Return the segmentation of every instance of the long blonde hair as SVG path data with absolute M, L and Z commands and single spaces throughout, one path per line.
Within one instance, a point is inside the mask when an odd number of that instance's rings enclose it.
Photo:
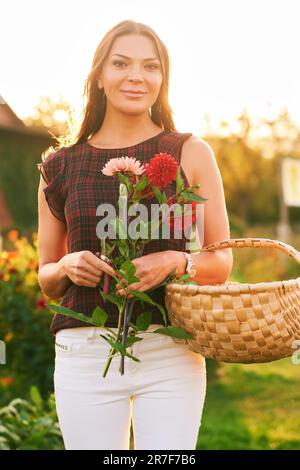
M 99 89 L 97 85 L 98 78 L 103 66 L 105 60 L 116 38 L 123 35 L 134 34 L 146 36 L 152 39 L 157 49 L 158 55 L 161 63 L 163 79 L 159 95 L 156 101 L 151 108 L 151 120 L 157 125 L 165 130 L 171 131 L 175 129 L 173 118 L 173 112 L 168 101 L 170 61 L 167 48 L 155 32 L 147 25 L 130 20 L 126 20 L 119 23 L 107 32 L 99 44 L 94 55 L 91 69 L 85 82 L 83 95 L 86 100 L 86 104 L 84 108 L 82 122 L 77 131 L 73 115 L 69 113 L 68 132 L 62 136 L 56 137 L 59 143 L 58 149 L 64 146 L 71 146 L 85 141 L 99 130 L 102 125 L 104 119 L 106 108 L 106 98 L 103 89 Z

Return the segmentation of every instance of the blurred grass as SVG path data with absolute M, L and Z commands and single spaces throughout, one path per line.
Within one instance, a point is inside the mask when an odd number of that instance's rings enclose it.
M 197 449 L 226 450 L 251 450 L 300 449 L 300 365 L 293 365 L 290 358 L 263 364 L 230 364 L 220 363 L 213 377 L 208 383 L 206 399 L 198 438 Z

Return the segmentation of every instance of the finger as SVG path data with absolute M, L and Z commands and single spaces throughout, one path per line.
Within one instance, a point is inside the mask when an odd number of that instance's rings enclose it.
M 130 290 L 142 292 L 146 290 L 147 288 L 147 284 L 143 283 L 135 283 L 128 286 L 127 290 L 127 297 L 131 298 L 134 296 L 131 294 L 130 293 Z M 119 286 L 117 289 L 117 293 L 120 295 L 124 296 L 126 293 L 126 291 L 121 287 L 123 286 Z M 130 295 L 130 297 L 128 296 Z
M 148 283 L 134 283 L 136 284 L 132 284 L 127 288 L 127 297 L 131 298 L 135 296 L 132 294 L 130 294 L 130 290 L 141 292 L 143 292 L 152 287 L 147 284 Z M 126 293 L 125 289 L 122 288 L 122 286 L 117 287 L 117 284 L 116 286 L 116 293 L 123 296 L 126 295 Z
M 135 295 L 129 294 L 127 291 L 127 296 L 124 290 L 122 289 L 118 291 L 117 290 L 117 295 L 124 296 L 126 295 L 127 298 L 133 298 L 134 296 Z
M 145 282 L 137 282 L 132 284 L 131 283 L 128 287 L 128 290 L 141 291 L 145 285 Z
M 100 275 L 103 270 L 98 266 L 100 265 L 96 266 L 92 260 L 92 258 L 98 259 L 90 252 L 86 252 L 85 251 L 84 256 L 81 256 L 75 265 L 76 269 L 81 269 L 85 271 L 85 272 L 96 276 Z
M 90 276 L 85 273 L 81 273 L 83 274 L 77 276 L 80 280 L 80 285 L 88 287 L 97 287 L 98 283 L 99 285 L 100 280 L 98 277 L 94 276 Z
M 118 277 L 117 274 L 113 268 L 106 262 L 102 260 L 98 259 L 98 268 L 100 268 L 100 270 L 106 273 L 111 276 L 116 277 Z
M 80 266 L 79 269 L 83 270 L 86 273 L 90 275 L 97 276 L 102 276 L 104 271 L 99 267 L 99 266 L 95 268 L 94 266 L 87 263 L 85 264 Z
M 113 268 L 108 263 L 101 259 L 95 254 L 91 253 L 93 252 L 88 252 L 86 258 L 88 262 L 88 264 L 94 268 L 94 269 L 103 271 L 112 276 L 117 277 L 117 274 Z
M 94 275 L 89 273 L 84 270 L 79 270 L 78 272 L 77 270 L 76 276 L 81 278 L 87 281 L 88 282 L 95 284 L 95 283 L 98 284 L 103 274 L 101 271 L 99 275 Z
M 152 283 L 152 284 L 145 282 L 141 283 L 135 283 L 136 287 L 134 287 L 134 284 L 130 285 L 128 288 L 127 292 L 130 292 L 130 290 L 141 292 L 145 292 L 154 286 L 155 284 Z

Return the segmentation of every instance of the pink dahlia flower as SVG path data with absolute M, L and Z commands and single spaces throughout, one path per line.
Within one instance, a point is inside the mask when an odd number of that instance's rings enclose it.
M 120 172 L 125 173 L 125 172 L 131 175 L 141 175 L 145 170 L 143 165 L 139 161 L 132 157 L 124 156 L 126 157 L 114 158 L 110 159 L 105 165 L 102 170 L 102 173 L 107 176 L 112 176 Z

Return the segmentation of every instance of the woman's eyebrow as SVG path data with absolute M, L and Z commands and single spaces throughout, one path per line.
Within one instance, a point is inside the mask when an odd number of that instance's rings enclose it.
M 116 55 L 117 56 L 123 57 L 123 58 L 131 60 L 131 58 L 125 55 L 117 53 L 113 54 L 111 55 L 114 56 Z M 160 60 L 156 57 L 151 57 L 153 58 L 148 58 L 142 59 L 145 61 L 155 60 L 159 61 Z

